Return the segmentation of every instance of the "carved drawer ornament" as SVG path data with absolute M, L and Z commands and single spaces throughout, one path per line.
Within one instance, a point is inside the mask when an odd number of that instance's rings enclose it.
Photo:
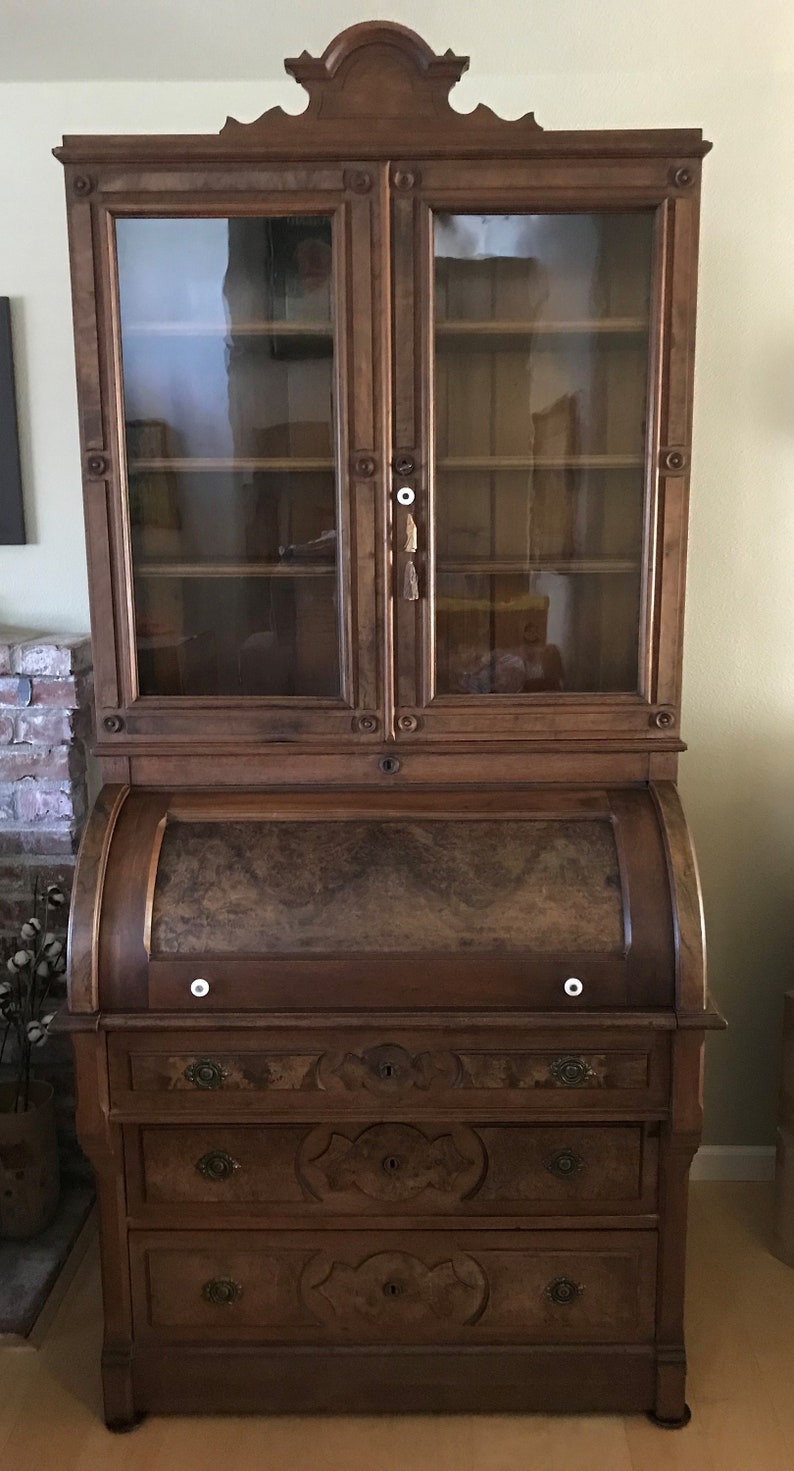
M 340 1080 L 348 1091 L 363 1089 L 380 1096 L 395 1095 L 413 1090 L 427 1091 L 437 1084 L 446 1087 L 454 1087 L 458 1083 L 460 1072 L 460 1061 L 452 1052 L 437 1053 L 421 1052 L 413 1055 L 400 1045 L 384 1043 L 368 1049 L 360 1054 L 348 1052 L 338 1062 L 324 1057 L 321 1063 L 321 1076 L 324 1066 L 329 1068 L 332 1075 Z
M 454 1195 L 461 1200 L 479 1184 L 485 1169 L 485 1150 L 474 1130 L 462 1128 L 433 1137 L 417 1127 L 396 1123 L 375 1125 L 366 1129 L 353 1139 L 324 1129 L 316 1130 L 303 1142 L 297 1166 L 298 1175 L 308 1190 L 320 1200 L 335 1192 L 355 1189 L 372 1199 L 387 1202 L 406 1202 L 430 1189 Z
M 383 1252 L 372 1255 L 356 1266 L 318 1256 L 307 1264 L 301 1277 L 301 1293 L 304 1303 L 315 1316 L 337 1328 L 345 1323 L 354 1328 L 357 1319 L 381 1326 L 387 1334 L 393 1325 L 421 1327 L 434 1322 L 466 1326 L 476 1323 L 486 1308 L 488 1300 L 488 1281 L 480 1264 L 468 1254 L 456 1253 L 449 1259 L 432 1266 L 407 1252 Z

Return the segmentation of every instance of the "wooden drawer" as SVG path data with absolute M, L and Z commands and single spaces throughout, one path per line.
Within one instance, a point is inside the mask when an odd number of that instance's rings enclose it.
M 667 1103 L 669 1041 L 665 1031 L 604 1029 L 521 1032 L 517 1027 L 490 1032 L 372 1030 L 328 1031 L 179 1032 L 112 1034 L 109 1042 L 113 1108 L 135 1118 L 280 1116 L 288 1121 L 353 1114 L 396 1118 L 446 1110 L 457 1115 L 532 1114 L 663 1116 Z
M 656 1235 L 650 1231 L 610 1232 L 297 1232 L 133 1232 L 130 1238 L 136 1335 L 209 1344 L 221 1342 L 477 1343 L 634 1343 L 651 1341 L 654 1330 Z
M 126 1126 L 125 1139 L 130 1215 L 164 1213 L 177 1223 L 203 1216 L 213 1223 L 267 1212 L 268 1216 L 355 1215 L 419 1216 L 439 1212 L 468 1216 L 653 1212 L 656 1198 L 657 1139 L 645 1136 L 641 1125 L 569 1126 L 368 1123 L 339 1124 Z

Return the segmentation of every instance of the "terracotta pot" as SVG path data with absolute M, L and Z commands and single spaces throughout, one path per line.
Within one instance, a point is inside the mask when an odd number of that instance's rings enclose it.
M 22 1239 L 36 1235 L 50 1223 L 56 1211 L 59 1194 L 59 1166 L 55 1127 L 54 1096 L 51 1084 L 35 1080 L 30 1086 L 28 1111 L 13 1113 L 15 1085 L 0 1084 L 0 1237 Z

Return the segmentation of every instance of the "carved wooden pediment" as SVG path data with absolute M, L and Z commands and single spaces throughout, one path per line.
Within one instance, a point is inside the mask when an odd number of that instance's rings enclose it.
M 181 163 L 324 159 L 360 160 L 367 158 L 401 160 L 459 158 L 676 157 L 676 168 L 691 182 L 692 170 L 681 166 L 682 159 L 702 157 L 711 145 L 704 143 L 700 130 L 585 132 L 544 131 L 530 112 L 515 120 L 503 119 L 484 103 L 463 114 L 452 107 L 448 96 L 470 63 L 449 50 L 439 55 L 414 31 L 395 23 L 377 21 L 357 24 L 341 32 L 317 59 L 306 53 L 285 62 L 286 71 L 308 92 L 308 107 L 297 115 L 275 106 L 250 123 L 228 118 L 220 132 L 206 135 L 66 137 L 55 155 L 66 163 L 120 161 Z M 90 189 L 91 174 L 80 174 L 76 193 Z
M 306 53 L 285 61 L 285 68 L 310 94 L 307 110 L 295 117 L 276 106 L 248 125 L 228 117 L 220 136 L 236 141 L 269 142 L 274 131 L 310 132 L 315 123 L 355 122 L 378 131 L 385 126 L 393 138 L 403 124 L 407 133 L 415 134 L 420 126 L 460 138 L 489 136 L 494 138 L 507 129 L 514 140 L 516 133 L 542 131 L 531 113 L 516 121 L 506 122 L 483 104 L 467 115 L 454 111 L 449 102 L 449 93 L 469 65 L 469 57 L 456 56 L 451 50 L 438 56 L 417 33 L 397 23 L 369 22 L 347 28 L 331 42 L 319 59 Z

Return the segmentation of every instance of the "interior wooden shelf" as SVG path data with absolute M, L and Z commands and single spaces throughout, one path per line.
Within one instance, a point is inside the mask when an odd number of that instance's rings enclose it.
M 336 575 L 336 563 L 302 563 L 298 561 L 282 562 L 206 562 L 138 563 L 135 568 L 136 576 L 178 578 L 221 578 L 225 577 L 244 578 L 283 578 L 291 580 L 298 578 Z
M 606 318 L 563 321 L 488 320 L 437 319 L 434 325 L 438 336 L 530 336 L 541 335 L 556 336 L 579 335 L 642 335 L 648 331 L 648 319 L 636 317 Z
M 629 469 L 642 467 L 645 459 L 640 455 L 603 455 L 598 454 L 554 457 L 540 456 L 501 456 L 440 458 L 435 464 L 439 471 L 527 470 L 576 468 L 587 469 Z
M 207 322 L 152 321 L 125 323 L 123 327 L 123 335 L 159 336 L 224 336 L 333 337 L 333 324 L 328 321 L 263 320 L 230 324 Z
M 623 573 L 636 571 L 639 562 L 629 559 L 551 559 L 547 558 L 511 559 L 468 559 L 454 560 L 442 558 L 437 561 L 437 572 L 444 574 L 488 574 L 519 575 L 530 572 L 596 574 L 607 573 Z
M 291 472 L 305 472 L 334 471 L 335 463 L 332 458 L 266 457 L 236 457 L 232 458 L 142 458 L 129 461 L 128 468 L 131 473 L 150 471 L 168 471 L 178 473 L 240 471 Z

